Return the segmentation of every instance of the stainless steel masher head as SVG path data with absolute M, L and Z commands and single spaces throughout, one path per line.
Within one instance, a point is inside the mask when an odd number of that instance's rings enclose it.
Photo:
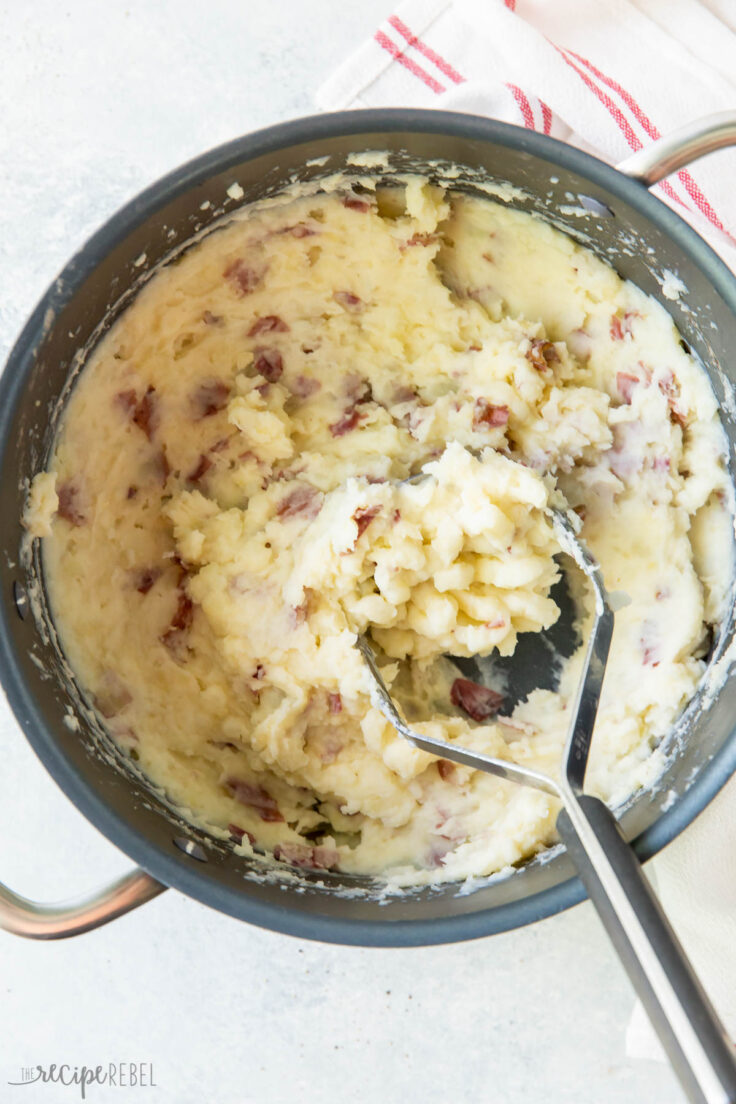
M 553 509 L 551 513 L 555 534 L 561 549 L 571 557 L 592 583 L 595 599 L 594 621 L 587 647 L 583 670 L 572 714 L 573 721 L 565 751 L 563 779 L 555 780 L 543 774 L 510 761 L 494 758 L 443 740 L 421 735 L 406 724 L 383 681 L 374 651 L 365 634 L 359 634 L 356 644 L 364 659 L 372 681 L 372 697 L 376 705 L 399 733 L 421 750 L 519 783 L 537 788 L 562 799 L 562 787 L 567 783 L 582 788 L 595 718 L 613 630 L 613 615 L 599 566 L 582 542 L 577 539 L 572 523 L 562 510 Z
M 556 779 L 526 767 L 414 731 L 404 720 L 383 681 L 372 645 L 364 633 L 355 641 L 370 675 L 373 701 L 399 734 L 426 752 L 548 793 L 562 802 L 556 828 L 643 1004 L 689 1100 L 703 1104 L 736 1102 L 736 1064 L 734 1049 L 651 888 L 633 849 L 627 843 L 612 812 L 600 798 L 584 793 L 585 774 L 614 626 L 614 614 L 598 563 L 577 536 L 569 518 L 562 510 L 552 509 L 552 522 L 561 551 L 569 556 L 590 581 L 595 601 L 594 616 L 570 721 L 560 777 Z

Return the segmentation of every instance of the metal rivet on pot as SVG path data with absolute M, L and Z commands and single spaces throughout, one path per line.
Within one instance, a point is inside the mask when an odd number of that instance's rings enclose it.
M 29 603 L 27 593 L 25 587 L 16 580 L 13 583 L 13 596 L 16 609 L 19 616 L 23 621 L 27 618 L 29 610 Z
M 201 845 L 185 837 L 182 836 L 173 838 L 173 842 L 181 851 L 200 862 L 208 862 L 208 856 Z
M 585 195 L 579 194 L 578 199 L 582 207 L 599 216 L 604 217 L 611 218 L 615 217 L 614 212 L 605 204 L 601 201 L 593 197 Z

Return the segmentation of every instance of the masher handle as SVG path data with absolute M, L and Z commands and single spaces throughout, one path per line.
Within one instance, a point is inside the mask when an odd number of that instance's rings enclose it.
M 638 858 L 626 841 L 612 812 L 596 797 L 568 792 L 557 822 L 558 831 L 661 1042 L 688 1099 L 696 1104 L 724 1104 L 736 1102 L 736 1053 L 649 884 Z

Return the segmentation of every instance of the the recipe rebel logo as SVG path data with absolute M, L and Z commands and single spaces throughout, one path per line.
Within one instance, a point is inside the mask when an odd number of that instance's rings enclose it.
M 105 1065 L 100 1064 L 93 1067 L 54 1063 L 44 1066 L 40 1064 L 20 1067 L 20 1079 L 8 1080 L 7 1084 L 13 1086 L 23 1086 L 44 1084 L 76 1088 L 82 1100 L 87 1100 L 88 1089 L 93 1086 L 105 1086 L 115 1088 L 156 1088 L 153 1065 L 149 1062 L 110 1062 Z

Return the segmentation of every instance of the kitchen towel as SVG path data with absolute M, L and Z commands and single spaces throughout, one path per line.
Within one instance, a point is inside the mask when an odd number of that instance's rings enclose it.
M 736 5 L 729 0 L 586 0 L 406 0 L 317 92 L 317 104 L 325 110 L 373 106 L 423 106 L 487 115 L 559 137 L 614 163 L 685 122 L 710 113 L 736 107 Z M 657 192 L 702 232 L 736 269 L 736 151 L 721 151 L 657 185 Z
M 477 0 L 405 0 L 317 91 L 317 104 L 324 110 L 385 106 L 431 107 L 490 116 L 565 140 L 614 164 L 684 123 L 714 112 L 736 109 L 736 4 L 728 0 Z M 662 903 L 733 1038 L 736 1028 L 736 782 L 734 778 L 700 817 L 651 864 Z M 736 149 L 717 152 L 657 185 L 656 193 L 693 224 L 736 272 Z M 631 1057 L 664 1059 L 660 1046 L 642 1008 L 636 1005 L 627 1033 L 627 1050 Z

